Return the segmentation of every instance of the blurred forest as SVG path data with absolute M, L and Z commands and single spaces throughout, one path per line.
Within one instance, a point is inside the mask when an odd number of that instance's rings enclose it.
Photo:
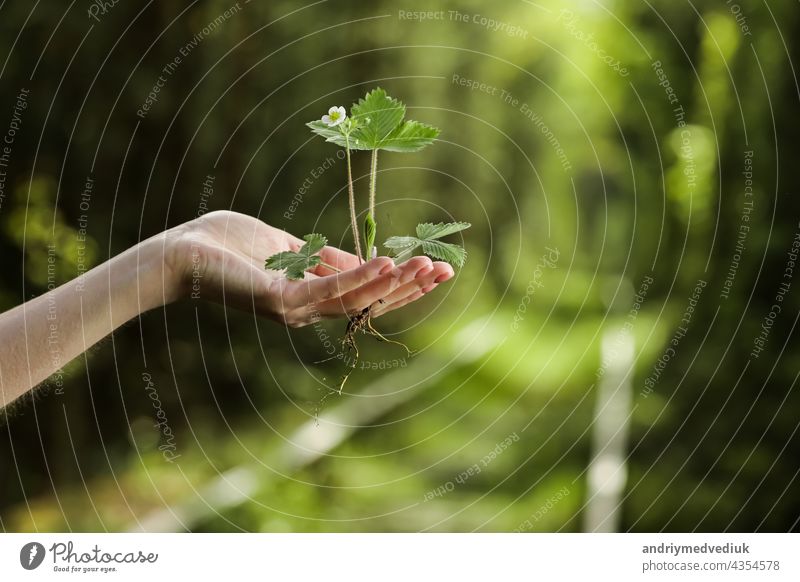
M 410 232 L 419 221 L 466 220 L 474 226 L 462 234 L 470 258 L 455 279 L 420 302 L 377 321 L 382 332 L 415 348 L 416 355 L 364 338 L 361 356 L 370 366 L 351 375 L 345 394 L 321 400 L 343 371 L 341 361 L 327 361 L 322 339 L 342 336 L 343 320 L 291 331 L 217 305 L 189 301 L 147 314 L 125 326 L 6 413 L 0 421 L 0 527 L 6 531 L 712 531 L 796 531 L 800 520 L 797 333 L 800 276 L 787 270 L 799 224 L 800 87 L 796 67 L 800 20 L 797 2 L 750 0 L 553 1 L 317 2 L 158 2 L 0 3 L 0 140 L 12 134 L 0 188 L 0 312 L 42 293 L 159 231 L 219 208 L 247 213 L 294 234 L 321 232 L 338 246 L 351 247 L 343 165 L 334 146 L 314 137 L 304 125 L 336 105 L 348 106 L 376 85 L 406 102 L 410 117 L 442 128 L 438 142 L 419 155 L 383 154 L 379 177 L 379 239 Z M 368 155 L 356 155 L 355 170 L 361 208 L 366 206 Z M 175 439 L 168 444 L 157 427 L 152 393 L 156 393 Z

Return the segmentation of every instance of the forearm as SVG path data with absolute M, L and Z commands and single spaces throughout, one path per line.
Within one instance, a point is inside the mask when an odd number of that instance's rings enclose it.
M 335 268 L 320 265 L 304 274 L 303 280 L 289 280 L 284 274 L 264 269 L 264 259 L 276 253 L 300 249 L 304 242 L 257 219 L 231 211 L 216 211 L 157 235 L 74 280 L 0 316 L 0 407 L 3 407 L 55 373 L 65 365 L 121 325 L 145 311 L 188 296 L 202 280 L 202 297 L 250 311 L 293 327 L 315 323 L 321 317 L 345 317 L 381 302 L 381 314 L 417 299 L 454 274 L 447 263 L 432 263 L 427 257 L 414 257 L 398 266 L 386 256 L 363 263 L 359 258 L 329 246 L 318 251 L 320 260 Z
M 163 235 L 148 240 L 67 283 L 0 316 L 0 407 L 5 406 L 56 372 L 68 362 L 99 341 L 118 327 L 143 312 L 175 300 L 177 288 L 172 273 L 165 267 Z

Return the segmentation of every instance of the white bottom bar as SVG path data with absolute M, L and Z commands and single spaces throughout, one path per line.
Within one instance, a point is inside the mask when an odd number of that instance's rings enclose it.
M 202 575 L 202 579 L 319 580 L 327 582 L 374 582 L 442 580 L 658 580 L 779 581 L 800 579 L 797 552 L 798 534 L 41 534 L 1 534 L 0 539 L 0 580 L 102 579 L 107 580 L 166 580 L 168 576 Z

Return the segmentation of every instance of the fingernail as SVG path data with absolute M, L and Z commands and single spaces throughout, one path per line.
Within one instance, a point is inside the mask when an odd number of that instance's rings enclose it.
M 382 268 L 379 272 L 380 276 L 390 272 L 391 270 L 395 268 L 394 263 L 390 262 Z
M 450 274 L 442 274 L 433 281 L 437 284 L 448 280 L 452 277 L 451 276 Z

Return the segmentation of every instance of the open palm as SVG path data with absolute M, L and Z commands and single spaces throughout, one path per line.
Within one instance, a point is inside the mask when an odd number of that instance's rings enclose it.
M 176 270 L 187 293 L 193 297 L 212 300 L 241 309 L 250 310 L 292 327 L 307 325 L 321 317 L 339 317 L 355 313 L 373 304 L 373 316 L 379 316 L 414 301 L 454 275 L 448 263 L 433 262 L 426 257 L 413 257 L 397 267 L 390 257 L 379 257 L 363 264 L 352 254 L 327 245 L 320 253 L 322 261 L 342 271 L 337 273 L 321 265 L 307 272 L 303 280 L 293 281 L 286 278 L 282 272 L 265 270 L 264 260 L 275 253 L 288 250 L 296 251 L 304 244 L 303 240 L 247 215 L 229 211 L 217 211 L 175 228 L 170 262 Z

